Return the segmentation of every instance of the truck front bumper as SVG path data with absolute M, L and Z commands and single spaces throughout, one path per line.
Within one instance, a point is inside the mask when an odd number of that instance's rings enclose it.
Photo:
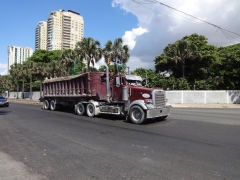
M 158 117 L 167 116 L 170 114 L 170 106 L 168 107 L 160 108 L 148 109 L 146 110 L 147 114 L 146 112 L 146 116 L 147 120 L 149 118 L 154 118 Z

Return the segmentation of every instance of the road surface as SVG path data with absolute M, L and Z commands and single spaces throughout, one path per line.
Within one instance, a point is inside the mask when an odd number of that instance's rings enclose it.
M 161 180 L 174 179 L 179 180 L 208 179 L 219 180 L 223 179 L 240 180 L 240 113 L 239 109 L 210 109 L 196 108 L 192 109 L 184 108 L 173 108 L 171 114 L 166 121 L 158 122 L 153 120 L 143 125 L 136 125 L 125 122 L 123 118 L 115 116 L 102 116 L 97 118 L 81 117 L 69 112 L 50 111 L 42 110 L 40 105 L 17 104 L 11 103 L 9 108 L 0 108 L 0 179 L 7 180 L 17 179 L 46 180 L 62 180 L 67 179 L 71 180 L 80 179 L 134 179 Z

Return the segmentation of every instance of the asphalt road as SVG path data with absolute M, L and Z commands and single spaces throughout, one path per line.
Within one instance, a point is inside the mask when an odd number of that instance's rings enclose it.
M 153 120 L 146 124 L 142 125 L 135 125 L 125 122 L 124 119 L 114 116 L 109 117 L 105 116 L 97 118 L 81 117 L 70 112 L 48 111 L 42 110 L 40 105 L 33 105 L 17 104 L 11 103 L 9 108 L 0 108 L 0 179 L 3 180 L 27 179 L 32 180 L 53 180 L 116 179 L 130 179 L 165 180 L 169 179 L 174 180 L 214 179 L 219 180 L 223 179 L 236 180 L 240 179 L 240 109 L 221 109 L 173 108 L 171 114 L 166 121 L 156 122 Z

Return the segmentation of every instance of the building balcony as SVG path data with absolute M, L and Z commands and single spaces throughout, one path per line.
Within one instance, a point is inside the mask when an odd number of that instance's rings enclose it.
M 64 14 L 63 19 L 71 19 L 71 16 L 65 16 Z
M 63 35 L 66 34 L 68 35 L 72 33 L 69 31 L 63 31 L 62 33 Z

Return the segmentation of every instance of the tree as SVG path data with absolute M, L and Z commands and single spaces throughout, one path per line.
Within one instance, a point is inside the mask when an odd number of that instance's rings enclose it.
M 22 99 L 24 99 L 24 83 L 25 79 L 28 75 L 27 68 L 25 64 L 19 64 L 19 77 L 22 81 Z
M 165 56 L 166 54 L 165 58 L 170 61 L 174 61 L 176 64 L 179 63 L 181 64 L 182 68 L 182 76 L 184 79 L 185 75 L 185 63 L 187 59 L 190 60 L 201 59 L 201 54 L 199 53 L 197 53 L 197 46 L 194 44 L 186 40 L 180 40 L 172 44 L 169 44 L 164 50 Z
M 32 61 L 25 61 L 24 64 L 26 66 L 26 70 L 29 77 L 30 81 L 29 85 L 30 93 L 29 99 L 32 100 L 32 85 L 33 75 L 36 74 L 36 63 L 35 63 Z
M 2 76 L 0 74 L 0 90 L 1 90 L 0 92 L 5 93 L 5 91 L 8 91 L 8 95 L 9 97 L 9 93 L 12 87 L 13 87 L 13 82 L 12 84 L 13 79 L 10 75 L 6 75 Z
M 200 88 L 200 89 L 205 88 L 213 88 L 212 82 L 212 78 L 219 79 L 216 77 L 221 77 L 220 71 L 222 67 L 221 66 L 221 59 L 218 53 L 218 48 L 212 45 L 208 44 L 207 38 L 201 35 L 195 34 L 188 36 L 184 36 L 181 40 L 187 41 L 191 44 L 197 46 L 197 50 L 195 54 L 201 55 L 199 59 L 197 55 L 197 57 L 193 59 L 185 59 L 185 67 L 184 69 L 186 72 L 184 77 L 186 78 L 191 87 Z M 172 61 L 167 58 L 165 53 L 163 53 L 155 57 L 155 66 L 156 72 L 159 72 L 168 74 L 172 77 L 178 78 L 183 77 L 181 69 L 182 69 L 182 64 L 177 61 Z M 218 87 L 223 84 L 220 80 Z
M 63 73 L 64 71 L 66 76 L 66 72 L 62 66 L 63 66 L 62 62 L 58 60 L 53 60 L 45 65 L 48 66 L 45 69 L 45 70 L 44 74 L 49 77 L 54 77 L 52 78 L 63 76 Z
M 120 38 L 116 38 L 113 43 L 109 39 L 105 45 L 105 48 L 103 50 L 103 55 L 106 63 L 108 64 L 108 61 L 113 62 L 115 66 L 115 73 L 118 73 L 117 63 L 121 63 L 126 64 L 130 56 L 129 52 L 128 54 L 129 49 L 127 45 L 123 45 L 123 40 Z
M 222 78 L 222 82 L 221 79 L 219 85 L 218 83 L 219 88 L 224 89 L 232 90 L 236 89 L 240 89 L 240 80 L 239 82 L 240 76 L 240 44 L 237 44 L 233 45 L 225 47 L 220 47 L 218 48 L 219 62 L 215 68 L 217 70 L 219 78 L 216 79 Z
M 9 71 L 11 76 L 14 77 L 13 84 L 15 84 L 17 87 L 17 98 L 16 96 L 17 100 L 19 98 L 18 96 L 19 92 L 19 88 L 20 74 L 20 66 L 22 65 L 15 63 L 12 65 L 11 66 Z
M 67 73 L 68 77 L 70 75 L 70 71 L 72 68 L 74 64 L 74 58 L 76 57 L 75 53 L 76 52 L 71 49 L 64 49 L 61 54 L 60 57 L 62 66 L 67 68 Z
M 84 59 L 87 63 L 87 71 L 91 70 L 90 69 L 90 63 L 94 66 L 96 62 L 98 62 L 102 56 L 102 52 L 100 42 L 97 40 L 92 39 L 94 38 L 87 37 L 89 38 L 84 38 L 79 42 L 77 42 L 75 50 L 76 54 L 76 56 L 80 58 L 83 62 Z
M 59 59 L 59 57 L 61 53 L 61 51 L 59 50 L 44 50 L 39 49 L 35 50 L 32 56 L 28 58 L 28 61 L 38 62 L 47 63 L 52 62 L 50 61 L 55 60 Z
M 40 81 L 40 96 L 41 98 L 43 94 L 42 93 L 42 83 L 44 79 L 45 78 L 43 77 L 48 75 L 47 69 L 45 67 L 45 63 L 38 63 L 37 62 L 36 67 L 35 71 L 36 69 L 35 76 L 36 74 Z

